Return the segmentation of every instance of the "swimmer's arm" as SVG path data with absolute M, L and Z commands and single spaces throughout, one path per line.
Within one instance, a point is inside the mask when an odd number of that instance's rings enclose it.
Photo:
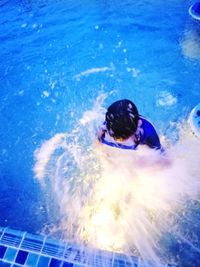
M 162 150 L 162 146 L 161 145 L 160 140 L 156 132 L 154 132 L 153 135 L 150 136 L 146 138 L 146 142 L 145 142 L 147 146 L 153 149 L 158 150 Z
M 143 130 L 142 136 L 143 142 L 143 144 L 145 144 L 152 149 L 156 149 L 157 150 L 161 149 L 161 145 L 159 137 L 155 128 L 152 123 L 145 119 L 142 119 L 140 123 L 141 123 L 141 127 Z

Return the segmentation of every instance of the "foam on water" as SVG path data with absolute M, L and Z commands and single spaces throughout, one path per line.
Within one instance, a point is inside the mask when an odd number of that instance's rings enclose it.
M 157 267 L 161 261 L 166 260 L 164 245 L 161 241 L 168 232 L 175 238 L 187 243 L 200 254 L 199 248 L 182 231 L 181 222 L 191 219 L 184 215 L 188 208 L 188 203 L 199 200 L 200 190 L 200 183 L 199 179 L 200 171 L 199 163 L 200 141 L 187 129 L 180 129 L 179 140 L 174 146 L 169 143 L 164 155 L 150 149 L 141 146 L 137 151 L 129 151 L 110 147 L 99 144 L 96 140 L 95 134 L 97 126 L 102 120 L 104 110 L 102 105 L 105 95 L 98 97 L 93 109 L 84 114 L 76 128 L 70 133 L 57 134 L 41 146 L 35 153 L 35 176 L 42 182 L 45 191 L 50 191 L 54 196 L 54 200 L 59 206 L 58 217 L 59 225 L 50 229 L 51 232 L 62 231 L 64 237 L 71 241 L 108 250 L 123 252 L 129 255 L 134 254 L 153 261 Z
M 197 30 L 196 32 L 193 28 L 193 30 L 189 30 L 185 32 L 184 36 L 180 43 L 182 50 L 183 55 L 187 57 L 192 59 L 196 59 L 199 60 L 200 58 L 200 51 L 199 34 Z
M 175 105 L 177 102 L 177 98 L 171 94 L 169 93 L 171 92 L 165 91 L 161 91 L 159 94 L 158 98 L 156 102 L 156 105 L 159 106 L 168 106 Z

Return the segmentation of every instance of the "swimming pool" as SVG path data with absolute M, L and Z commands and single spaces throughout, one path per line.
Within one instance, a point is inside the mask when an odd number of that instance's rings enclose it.
M 171 0 L 167 2 L 147 0 L 142 2 L 138 1 L 74 1 L 68 0 L 52 1 L 42 0 L 32 1 L 2 0 L 0 4 L 0 31 L 1 35 L 0 50 L 1 63 L 0 68 L 1 77 L 0 110 L 1 127 L 0 132 L 0 156 L 1 180 L 0 194 L 1 207 L 0 226 L 6 226 L 34 233 L 42 231 L 46 225 L 56 225 L 60 218 L 57 214 L 58 204 L 54 199 L 54 195 L 44 191 L 37 179 L 35 179 L 33 170 L 35 162 L 34 153 L 44 142 L 59 133 L 72 132 L 86 111 L 93 109 L 96 100 L 103 95 L 105 99 L 102 104 L 105 108 L 112 102 L 120 98 L 130 98 L 137 104 L 140 113 L 150 118 L 154 123 L 160 134 L 166 136 L 174 143 L 177 139 L 176 126 L 186 119 L 191 109 L 199 102 L 200 65 L 199 25 L 188 16 L 188 11 L 191 1 L 183 1 Z M 167 253 L 184 267 L 190 261 L 191 266 L 196 266 L 200 259 L 199 253 L 191 251 L 186 244 L 182 249 L 176 241 Z M 189 227 L 188 236 L 194 236 L 195 243 L 199 250 L 199 234 L 200 226 L 196 225 L 194 229 Z

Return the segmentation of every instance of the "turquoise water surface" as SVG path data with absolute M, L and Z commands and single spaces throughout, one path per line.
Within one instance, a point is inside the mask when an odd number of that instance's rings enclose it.
M 190 110 L 200 102 L 199 86 L 200 82 L 200 25 L 191 19 L 188 13 L 188 9 L 192 1 L 182 1 L 174 0 L 164 1 L 158 0 L 132 1 L 64 0 L 10 1 L 0 0 L 0 121 L 0 225 L 32 232 L 39 232 L 47 225 L 56 225 L 59 220 L 57 212 L 57 204 L 53 202 L 54 197 L 44 193 L 39 183 L 34 176 L 34 154 L 44 141 L 52 138 L 55 134 L 63 132 L 72 132 L 85 112 L 92 109 L 96 100 L 102 94 L 106 96 L 102 104 L 105 108 L 112 102 L 120 98 L 128 98 L 135 102 L 138 107 L 139 112 L 153 121 L 160 135 L 164 135 L 173 142 L 177 142 L 178 136 L 177 128 L 179 124 L 187 120 Z M 190 267 L 200 267 L 200 226 L 197 222 L 200 217 L 198 204 L 191 206 L 188 212 L 190 217 L 196 216 L 194 226 L 191 222 L 182 225 L 183 229 L 188 229 L 186 233 L 197 249 L 193 249 L 190 244 L 177 242 L 169 233 L 162 241 L 167 243 L 166 254 L 181 266 Z M 52 206 L 46 205 L 48 195 Z

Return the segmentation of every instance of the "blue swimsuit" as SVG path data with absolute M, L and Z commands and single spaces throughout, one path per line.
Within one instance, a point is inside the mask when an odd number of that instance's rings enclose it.
M 137 146 L 141 144 L 142 145 L 146 145 L 153 149 L 161 149 L 161 146 L 159 138 L 154 127 L 149 121 L 142 117 L 140 117 L 140 119 L 142 122 L 142 124 L 139 129 L 135 136 L 136 141 L 132 141 L 132 144 L 128 144 L 128 145 L 121 143 L 117 142 L 113 139 L 114 140 L 110 140 L 106 139 L 106 135 L 108 131 L 105 129 L 103 134 L 102 135 L 99 139 L 99 141 L 103 144 L 105 144 L 110 146 L 119 148 L 124 149 L 136 150 Z M 106 126 L 104 122 L 104 127 Z

